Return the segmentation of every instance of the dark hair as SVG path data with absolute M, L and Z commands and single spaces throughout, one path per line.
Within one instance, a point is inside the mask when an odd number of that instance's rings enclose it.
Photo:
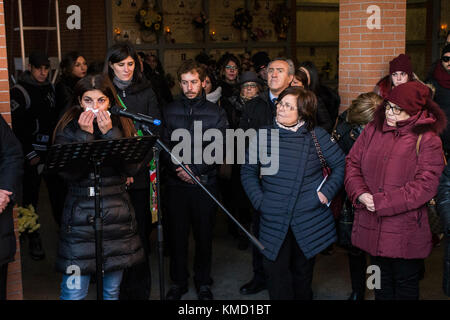
M 307 74 L 303 71 L 299 69 L 298 68 L 295 72 L 295 73 L 294 77 L 298 80 L 302 82 L 304 89 L 309 89 L 308 82 L 308 78 Z
M 141 50 L 139 53 L 138 51 L 138 56 L 144 61 L 145 60 L 147 55 L 143 52 Z
M 143 77 L 141 69 L 139 66 L 139 59 L 135 47 L 131 43 L 127 42 L 122 42 L 114 45 L 109 48 L 107 52 L 103 72 L 109 75 L 110 80 L 114 79 L 115 73 L 114 75 L 114 70 L 110 67 L 110 63 L 112 64 L 117 63 L 129 57 L 133 59 L 135 63 L 135 68 L 133 74 L 132 83 L 139 83 Z
M 90 63 L 87 70 L 87 74 L 95 74 L 102 73 L 104 69 L 104 61 L 95 61 L 91 63 Z
M 73 119 L 78 119 L 83 110 L 80 104 L 82 96 L 87 92 L 93 90 L 99 90 L 108 97 L 111 106 L 115 104 L 120 105 L 118 100 L 116 91 L 109 77 L 105 74 L 97 74 L 95 75 L 88 75 L 78 81 L 74 88 L 74 95 L 72 107 L 64 113 L 55 128 L 53 136 L 53 142 L 55 139 L 56 133 L 63 130 Z M 136 132 L 133 122 L 129 119 L 113 115 L 111 117 L 113 124 L 118 125 L 125 137 L 132 137 Z
M 288 87 L 281 92 L 277 99 L 277 103 L 282 100 L 285 96 L 289 95 L 293 95 L 297 97 L 297 109 L 299 118 L 304 121 L 307 129 L 309 131 L 313 130 L 316 125 L 317 101 L 316 95 L 310 90 L 306 90 L 300 87 Z
M 309 75 L 309 90 L 313 91 L 315 94 L 319 90 L 320 84 L 320 80 L 318 71 L 314 63 L 310 61 L 304 61 L 306 62 L 302 62 L 299 66 L 299 70 L 302 67 L 306 69 L 308 71 Z
M 225 74 L 225 68 L 230 61 L 232 61 L 237 65 L 238 69 L 238 73 L 240 72 L 241 66 L 240 60 L 233 54 L 227 52 L 219 59 L 218 63 L 219 69 L 220 67 L 219 74 L 221 75 L 219 76 L 223 78 Z
M 200 81 L 204 81 L 206 74 L 204 69 L 200 64 L 191 59 L 184 61 L 178 69 L 177 71 L 178 81 L 181 81 L 181 75 L 187 73 L 191 73 L 196 72 L 200 75 L 199 76 Z
M 86 60 L 84 56 L 80 54 L 76 51 L 73 51 L 66 53 L 63 57 L 60 63 L 61 75 L 67 77 L 72 76 L 72 71 L 74 66 L 76 62 L 79 57 L 83 57 Z
M 205 77 L 206 79 L 206 75 L 210 79 L 212 88 L 211 87 L 211 92 L 215 91 L 217 89 L 218 83 L 217 85 L 217 80 L 214 74 L 211 69 L 206 69 L 206 73 Z
M 157 55 L 153 54 L 149 54 L 147 57 L 148 59 L 153 58 L 156 60 L 157 65 L 155 71 L 161 75 L 164 75 L 165 73 L 164 69 Z M 150 66 L 150 64 L 148 62 L 144 61 L 145 62 Z

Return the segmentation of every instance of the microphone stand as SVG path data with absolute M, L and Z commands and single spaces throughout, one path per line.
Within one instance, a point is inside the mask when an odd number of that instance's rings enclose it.
M 154 154 L 156 167 L 157 195 L 157 210 L 158 222 L 157 226 L 159 261 L 160 287 L 160 299 L 165 300 L 164 285 L 164 267 L 163 244 L 163 237 L 162 218 L 160 200 L 160 180 L 159 172 L 160 164 L 159 157 L 161 149 L 168 153 L 175 161 L 192 179 L 199 187 L 205 191 L 208 195 L 229 217 L 244 233 L 255 246 L 262 252 L 265 248 L 258 240 L 241 225 L 238 221 L 217 199 L 185 166 L 168 148 L 158 137 L 154 147 Z M 152 132 L 144 118 L 140 124 L 142 130 L 151 136 L 156 137 Z M 151 125 L 154 123 L 149 121 Z

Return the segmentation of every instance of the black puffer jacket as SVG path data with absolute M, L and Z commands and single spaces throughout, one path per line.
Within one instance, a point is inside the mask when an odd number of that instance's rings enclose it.
M 26 71 L 21 76 L 17 85 L 11 88 L 11 108 L 12 124 L 14 133 L 21 142 L 25 158 L 29 160 L 39 155 L 43 161 L 44 156 L 45 158 L 47 148 L 50 144 L 50 139 L 57 122 L 60 111 L 56 108 L 55 99 L 55 94 L 53 86 L 48 80 L 42 83 L 37 82 L 32 76 L 30 72 Z
M 16 241 L 14 231 L 13 217 L 12 215 L 14 203 L 17 199 L 18 193 L 21 188 L 21 184 L 23 171 L 23 157 L 21 147 L 19 142 L 1 115 L 0 117 L 0 189 L 13 192 L 12 196 L 10 196 L 11 201 L 6 208 L 0 215 L 0 266 L 13 261 L 16 250 Z
M 100 205 L 102 209 L 103 225 L 103 267 L 105 272 L 125 269 L 144 260 L 144 252 L 138 235 L 134 211 L 125 188 L 126 177 L 133 175 L 132 168 L 114 167 L 101 167 L 101 198 Z M 57 271 L 65 273 L 70 265 L 79 266 L 82 274 L 94 273 L 96 269 L 95 257 L 95 239 L 93 221 L 95 214 L 94 197 L 84 196 L 79 193 L 88 191 L 90 186 L 94 186 L 93 175 L 86 165 L 87 170 L 67 170 L 61 174 L 68 182 L 69 193 L 66 199 L 61 225 L 59 246 L 57 254 L 56 267 Z M 95 130 L 93 135 L 81 130 L 75 119 L 66 126 L 62 132 L 57 133 L 55 144 L 63 144 L 77 142 L 87 142 L 102 139 L 114 139 L 122 137 L 120 130 L 114 126 L 106 135 L 102 135 L 95 123 Z
M 446 239 L 446 245 L 444 261 L 443 283 L 443 287 L 444 293 L 448 296 L 450 296 L 450 164 L 446 166 L 446 167 L 440 179 L 440 184 L 438 189 L 437 202 L 437 208 L 440 215 L 443 226 L 444 232 Z
M 123 90 L 122 90 L 115 86 L 118 93 L 128 110 L 134 113 L 139 113 L 151 116 L 156 119 L 161 119 L 161 116 L 157 97 L 151 87 L 151 83 L 144 77 L 140 82 L 131 84 L 130 86 Z M 147 166 L 142 166 L 142 168 L 134 177 L 134 182 L 131 187 L 131 189 L 144 189 L 149 187 L 148 168 Z M 160 128 L 152 125 L 151 129 L 154 134 L 160 134 Z M 140 129 L 139 124 L 135 124 L 136 130 Z
M 260 96 L 258 96 L 246 102 L 243 109 L 239 124 L 239 127 L 245 130 L 250 128 L 257 129 L 272 124 L 274 119 L 270 105 L 263 100 Z
M 163 116 L 163 124 L 164 124 L 162 137 L 165 144 L 172 150 L 174 146 L 181 142 L 176 141 L 172 142 L 171 139 L 172 132 L 177 129 L 187 129 L 190 134 L 191 141 L 190 145 L 191 149 L 191 158 L 189 166 L 194 174 L 200 178 L 204 184 L 210 185 L 216 183 L 217 164 L 207 165 L 202 157 L 200 164 L 194 164 L 194 139 L 200 139 L 202 138 L 194 135 L 194 122 L 200 121 L 202 128 L 201 132 L 202 136 L 207 129 L 219 129 L 225 139 L 225 129 L 228 128 L 228 121 L 224 110 L 220 107 L 206 100 L 205 92 L 202 92 L 202 95 L 194 99 L 187 99 L 184 95 L 179 99 L 174 101 L 165 108 Z M 175 171 L 178 166 L 174 165 L 166 153 L 162 153 L 165 164 L 169 167 L 169 184 L 175 185 L 192 186 L 196 186 L 191 184 L 184 182 L 178 178 Z M 202 155 L 205 147 L 212 142 L 207 141 L 203 141 L 201 151 Z M 225 144 L 224 146 L 224 156 L 225 154 Z

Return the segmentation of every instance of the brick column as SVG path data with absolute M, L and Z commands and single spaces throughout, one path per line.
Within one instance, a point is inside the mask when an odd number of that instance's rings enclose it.
M 352 100 L 362 93 L 372 91 L 378 80 L 389 73 L 389 61 L 401 53 L 405 53 L 406 19 L 406 0 L 340 0 L 340 12 L 339 21 L 340 25 L 339 40 L 339 93 L 341 97 L 341 111 L 345 110 L 350 104 Z M 368 6 L 377 6 L 380 10 L 380 29 L 370 29 L 367 25 L 367 21 L 376 22 L 370 19 L 374 12 L 367 13 Z
M 0 1 L 0 112 L 7 122 L 11 124 L 10 107 L 10 103 L 8 75 L 8 69 L 6 43 L 5 17 L 4 14 L 4 5 L 3 1 Z M 16 238 L 17 250 L 14 262 L 10 263 L 8 267 L 7 298 L 9 300 L 23 300 L 22 277 L 21 270 L 20 247 L 17 224 L 17 211 L 14 209 L 14 222 Z

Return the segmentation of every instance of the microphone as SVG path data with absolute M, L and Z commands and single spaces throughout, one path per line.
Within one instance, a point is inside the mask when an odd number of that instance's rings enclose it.
M 110 108 L 110 112 L 115 115 L 126 117 L 138 122 L 143 122 L 152 124 L 158 126 L 162 123 L 159 119 L 155 119 L 150 116 L 139 113 L 133 113 L 126 110 L 116 105 L 115 105 Z

